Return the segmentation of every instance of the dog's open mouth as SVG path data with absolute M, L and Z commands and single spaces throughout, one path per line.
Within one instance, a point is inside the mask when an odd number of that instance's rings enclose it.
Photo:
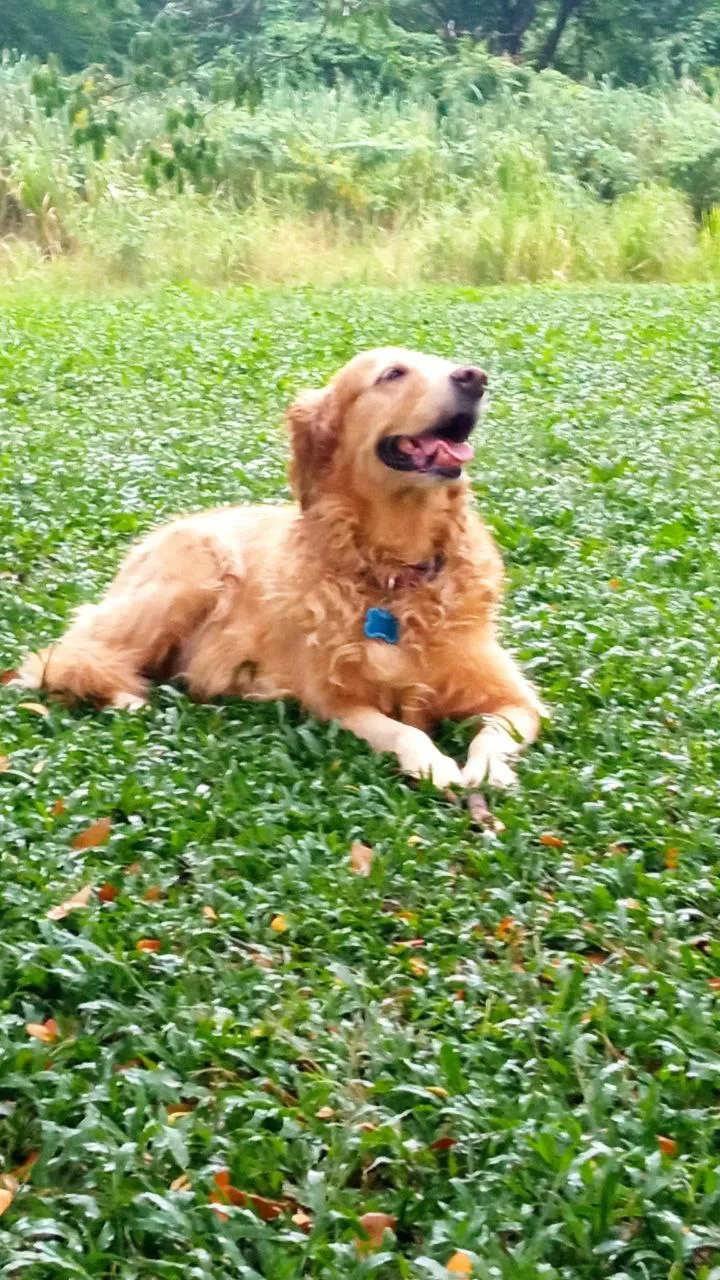
M 418 435 L 396 435 L 384 437 L 377 446 L 378 457 L 388 467 L 402 471 L 411 471 L 453 479 L 460 477 L 463 465 L 473 457 L 474 450 L 467 440 L 476 423 L 477 415 L 474 411 L 464 410 L 447 417 L 428 430 Z

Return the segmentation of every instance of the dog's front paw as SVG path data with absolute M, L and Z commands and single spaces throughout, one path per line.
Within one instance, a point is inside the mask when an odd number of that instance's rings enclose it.
M 483 784 L 500 789 L 509 789 L 517 784 L 517 775 L 507 762 L 506 756 L 501 752 L 489 747 L 482 750 L 476 750 L 469 758 L 462 772 L 462 783 L 467 788 L 477 788 Z
M 405 750 L 400 757 L 400 765 L 404 772 L 416 778 L 427 778 L 439 789 L 444 790 L 450 787 L 463 785 L 462 775 L 458 765 L 453 759 L 444 755 L 431 744 L 426 748 Z

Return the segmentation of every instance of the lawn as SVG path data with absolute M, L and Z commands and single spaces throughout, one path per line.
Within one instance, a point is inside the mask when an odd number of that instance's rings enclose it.
M 25 646 L 54 638 L 75 605 L 102 590 L 128 541 L 171 512 L 219 502 L 271 499 L 286 493 L 282 408 L 298 386 L 316 383 L 358 349 L 392 340 L 485 364 L 495 392 L 472 469 L 477 500 L 505 553 L 510 583 L 503 632 L 553 709 L 552 723 L 522 763 L 519 792 L 491 799 L 503 833 L 475 830 L 464 807 L 400 780 L 393 765 L 336 728 L 307 721 L 292 705 L 191 705 L 179 689 L 163 687 L 137 716 L 37 703 L 37 695 L 0 690 L 0 1168 L 15 1174 L 0 1183 L 0 1276 L 38 1280 L 85 1276 L 146 1280 L 432 1279 L 467 1273 L 479 1280 L 671 1280 L 720 1277 L 720 959 L 718 841 L 720 574 L 720 298 L 710 290 L 647 289 L 213 294 L 175 289 L 134 297 L 6 296 L 0 304 L 0 666 L 12 669 Z M 356 840 L 375 852 L 368 879 L 354 873 L 349 853 Z M 85 904 L 55 920 L 47 913 L 85 888 Z M 459 752 L 471 730 L 446 728 L 445 747 Z

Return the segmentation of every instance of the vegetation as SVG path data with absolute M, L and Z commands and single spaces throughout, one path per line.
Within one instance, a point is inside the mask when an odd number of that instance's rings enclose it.
M 137 716 L 43 705 L 24 693 L 3 689 L 0 781 L 3 881 L 0 962 L 0 1161 L 0 1209 L 0 1268 L 6 1277 L 142 1280 L 437 1278 L 715 1280 L 720 1264 L 717 1095 L 720 976 L 717 777 L 720 760 L 717 658 L 720 630 L 716 292 L 648 290 L 445 292 L 151 292 L 142 299 L 6 298 L 1 305 L 0 557 L 4 575 L 0 662 L 13 667 L 26 645 L 54 638 L 73 607 L 101 591 L 129 540 L 175 510 L 230 500 L 271 500 L 286 493 L 281 409 L 298 386 L 317 382 L 358 348 L 394 340 L 486 363 L 494 391 L 473 470 L 476 497 L 506 552 L 510 581 L 505 636 L 553 707 L 553 722 L 522 764 L 522 789 L 493 803 L 502 834 L 474 830 L 464 809 L 408 785 L 353 738 L 280 705 L 195 705 L 168 686 Z M 386 1213 L 395 1227 L 365 1254 L 361 1218 Z M 356 840 L 374 850 L 368 879 L 354 874 L 349 851 Z M 446 748 L 459 752 L 472 729 L 446 729 Z

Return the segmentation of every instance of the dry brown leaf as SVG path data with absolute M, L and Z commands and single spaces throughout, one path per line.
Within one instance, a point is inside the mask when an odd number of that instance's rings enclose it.
M 672 1157 L 676 1156 L 678 1152 L 678 1146 L 676 1141 L 668 1137 L 661 1135 L 656 1135 L 656 1141 L 661 1152 L 665 1155 Z
M 427 1091 L 441 1099 L 446 1099 L 449 1095 L 447 1090 L 440 1086 L 431 1086 L 427 1086 Z
M 642 903 L 636 899 L 631 897 L 618 900 L 618 905 L 622 906 L 629 910 L 638 910 L 642 908 Z
M 273 961 L 270 957 L 259 952 L 252 952 L 248 954 L 248 959 L 259 967 L 267 969 L 273 968 Z
M 367 1235 L 368 1239 L 355 1238 L 355 1243 L 359 1252 L 367 1252 L 382 1247 L 384 1232 L 389 1229 L 393 1230 L 396 1224 L 396 1220 L 394 1216 L 379 1212 L 368 1212 L 359 1218 L 359 1223 Z
M 71 846 L 73 850 L 84 850 L 94 848 L 105 844 L 109 838 L 112 824 L 110 817 L 103 817 L 90 825 L 73 839 Z
M 10 757 L 6 755 L 0 755 L 0 773 L 6 772 L 10 769 L 11 765 Z
M 565 841 L 551 833 L 542 833 L 539 838 L 539 842 L 544 846 L 558 849 L 564 847 Z
M 147 889 L 143 896 L 143 900 L 147 902 L 156 902 L 162 900 L 163 896 L 163 891 L 161 887 L 154 884 Z
M 48 910 L 47 914 L 47 918 L 56 921 L 62 920 L 74 910 L 84 908 L 88 906 L 93 890 L 93 886 L 89 884 L 84 886 L 74 895 L 62 903 Z
M 708 980 L 708 985 L 711 990 L 716 991 L 720 991 L 720 978 L 712 978 Z
M 124 868 L 124 875 L 137 875 L 141 873 L 142 867 L 140 862 L 135 861 Z
M 222 1206 L 224 1202 L 218 1194 L 214 1193 L 210 1193 L 209 1200 L 213 1209 L 220 1221 L 229 1221 L 229 1216 L 224 1210 Z
M 317 1118 L 324 1120 L 330 1119 L 336 1114 L 333 1108 L 329 1106 L 322 1106 L 315 1114 Z
M 169 1124 L 174 1124 L 176 1120 L 184 1116 L 192 1113 L 193 1108 L 185 1104 L 172 1104 L 166 1107 Z
M 191 1181 L 187 1173 L 183 1173 L 171 1182 L 170 1187 L 170 1191 L 181 1191 L 190 1190 L 192 1186 Z
M 53 805 L 50 811 L 52 817 L 61 817 L 66 811 L 65 801 L 60 797 Z
M 608 585 L 611 590 L 615 590 L 619 589 L 622 584 L 622 580 L 617 578 L 613 578 L 609 580 Z
M 469 1276 L 472 1272 L 472 1261 L 468 1254 L 463 1251 L 456 1251 L 446 1264 L 448 1272 L 452 1275 L 462 1275 Z
M 409 967 L 414 974 L 419 977 L 423 977 L 427 975 L 428 971 L 428 965 L 423 961 L 414 956 L 409 959 Z
M 292 1222 L 303 1231 L 309 1232 L 313 1226 L 312 1219 L 304 1210 L 298 1209 L 292 1216 Z
M 100 888 L 98 892 L 98 900 L 104 903 L 112 902 L 118 897 L 119 891 L 112 883 L 106 881 Z
M 452 1149 L 456 1145 L 458 1140 L 448 1136 L 443 1136 L 430 1144 L 430 1150 L 441 1151 Z
M 270 922 L 270 926 L 275 932 L 282 933 L 286 931 L 289 927 L 287 917 L 281 913 L 274 916 Z
M 412 847 L 424 844 L 424 840 L 421 836 L 417 835 L 411 835 L 407 840 L 407 845 Z
M 45 759 L 39 759 L 33 766 L 31 771 L 34 776 L 38 776 L 42 773 L 46 766 L 47 762 Z
M 14 1198 L 14 1191 L 4 1188 L 0 1188 L 0 1217 L 5 1213 L 12 1203 Z
M 599 965 L 605 963 L 610 957 L 610 953 L 598 948 L 596 949 L 591 949 L 582 953 L 582 959 L 586 965 Z
M 675 869 L 678 865 L 680 857 L 680 849 L 676 847 L 671 847 L 666 850 L 665 857 L 665 864 L 668 869 Z
M 52 1018 L 41 1024 L 37 1023 L 32 1023 L 26 1024 L 26 1031 L 28 1035 L 45 1043 L 51 1043 L 58 1039 L 59 1033 L 58 1023 Z
M 289 1211 L 293 1207 L 291 1202 L 274 1200 L 251 1193 L 245 1192 L 235 1187 L 230 1183 L 229 1170 L 223 1169 L 215 1172 L 214 1179 L 216 1187 L 229 1204 L 245 1207 L 250 1204 L 264 1221 L 270 1221 Z
M 136 950 L 143 952 L 156 952 L 160 950 L 162 945 L 160 941 L 156 939 L 145 938 L 139 940 L 136 944 Z
M 217 914 L 213 908 L 209 905 L 205 904 L 202 908 L 202 914 L 205 919 L 213 923 L 217 921 Z
M 22 702 L 17 704 L 18 709 L 24 709 L 34 714 L 44 717 L 49 717 L 49 710 L 45 705 L 35 702 Z
M 372 848 L 358 841 L 354 841 L 351 847 L 350 854 L 351 867 L 353 872 L 357 875 L 365 877 L 370 876 L 372 864 L 374 854 Z

